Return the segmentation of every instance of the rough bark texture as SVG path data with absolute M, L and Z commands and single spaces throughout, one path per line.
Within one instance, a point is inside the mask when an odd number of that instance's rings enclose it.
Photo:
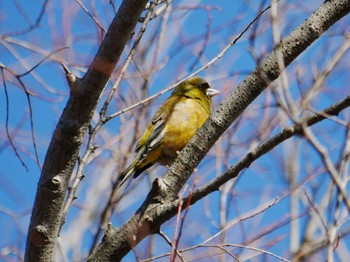
M 107 34 L 103 42 L 88 71 L 83 78 L 75 82 L 71 87 L 70 97 L 57 125 L 49 147 L 46 156 L 38 186 L 27 237 L 25 261 L 55 261 L 56 242 L 59 233 L 62 210 L 66 195 L 71 174 L 76 162 L 83 138 L 105 85 L 134 29 L 134 28 L 148 0 L 135 1 L 137 0 L 127 0 L 122 3 L 116 16 L 111 24 Z
M 152 190 L 143 204 L 133 217 L 119 229 L 110 228 L 106 234 L 97 250 L 90 256 L 89 261 L 119 261 L 136 245 L 145 237 L 158 231 L 161 225 L 177 213 L 177 201 L 173 201 L 177 198 L 178 193 L 196 166 L 215 142 L 230 125 L 242 112 L 267 86 L 271 82 L 277 78 L 280 74 L 276 57 L 275 49 L 238 87 L 228 98 L 224 100 L 216 111 L 198 132 L 188 145 L 184 148 L 175 162 L 170 168 L 162 180 L 157 179 L 153 184 Z M 350 11 L 350 0 L 329 0 L 322 5 L 314 13 L 295 30 L 281 42 L 279 48 L 286 67 L 299 55 L 304 51 L 332 25 Z
M 173 193 L 175 197 L 192 172 L 194 168 L 206 154 L 214 143 L 231 124 L 241 113 L 266 87 L 280 75 L 275 49 L 271 54 L 267 56 L 251 74 L 247 76 L 245 80 L 241 82 L 231 95 L 224 100 L 186 148 L 181 152 L 177 162 L 170 169 L 167 173 L 164 179 L 171 185 L 169 194 Z M 350 8 L 350 0 L 344 0 L 342 1 L 327 1 L 322 5 L 307 19 L 281 42 L 278 48 L 282 55 L 284 63 L 286 67 L 304 51 L 332 25 L 348 13 Z M 178 174 L 181 174 L 181 179 L 178 178 Z

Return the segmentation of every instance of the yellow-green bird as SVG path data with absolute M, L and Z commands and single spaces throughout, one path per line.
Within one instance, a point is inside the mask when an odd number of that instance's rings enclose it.
M 176 158 L 178 154 L 208 118 L 211 112 L 211 97 L 220 92 L 211 88 L 205 79 L 198 77 L 192 77 L 176 86 L 171 95 L 158 110 L 153 117 L 142 136 L 137 143 L 135 151 L 136 157 L 132 164 L 120 175 L 117 183 L 119 187 L 129 179 L 133 175 L 135 178 L 148 168 L 157 163 L 164 165 L 170 166 Z

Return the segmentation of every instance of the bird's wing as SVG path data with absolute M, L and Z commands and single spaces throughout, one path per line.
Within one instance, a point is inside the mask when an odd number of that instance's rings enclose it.
M 144 161 L 151 151 L 155 149 L 162 142 L 164 138 L 164 129 L 165 123 L 164 118 L 159 117 L 156 122 L 152 122 L 147 129 L 152 129 L 150 130 L 146 130 L 144 135 L 139 141 L 135 150 L 137 154 L 136 159 L 138 159 L 138 163 L 140 163 Z M 145 133 L 148 138 L 146 140 L 145 137 L 144 139 Z
M 154 127 L 150 135 L 147 145 L 147 147 L 149 150 L 150 151 L 161 143 L 164 137 L 164 129 L 166 121 L 165 120 L 163 117 L 159 117 L 155 122 L 152 121 L 154 125 Z
M 149 153 L 157 148 L 162 142 L 165 136 L 165 127 L 168 119 L 172 113 L 176 104 L 182 98 L 178 96 L 170 96 L 158 110 L 152 119 L 152 122 L 148 126 L 146 130 L 143 135 L 138 142 L 135 150 L 137 154 L 138 162 L 140 163 L 145 160 Z
M 164 111 L 165 110 L 158 110 L 154 117 L 153 117 L 152 121 L 148 126 L 143 135 L 138 142 L 135 151 L 136 151 L 140 161 L 142 161 L 145 156 L 156 147 L 161 143 L 164 137 L 164 129 L 166 122 L 167 117 Z

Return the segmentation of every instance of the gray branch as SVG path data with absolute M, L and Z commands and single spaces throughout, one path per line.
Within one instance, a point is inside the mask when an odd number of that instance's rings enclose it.
M 144 238 L 159 231 L 162 224 L 174 216 L 177 211 L 176 201 L 178 193 L 191 174 L 194 169 L 210 149 L 215 142 L 232 123 L 261 93 L 273 81 L 280 76 L 280 72 L 276 56 L 277 48 L 282 57 L 286 67 L 294 60 L 327 30 L 350 11 L 350 0 L 330 0 L 324 2 L 313 14 L 280 43 L 278 47 L 260 63 L 258 67 L 239 85 L 229 97 L 225 99 L 191 141 L 180 153 L 178 158 L 165 175 L 163 180 L 156 179 L 148 196 L 143 204 L 131 219 L 118 229 L 110 227 L 96 251 L 90 256 L 89 261 L 119 261 L 135 246 Z
M 70 94 L 69 99 L 54 132 L 45 160 L 38 186 L 27 237 L 25 261 L 55 261 L 56 242 L 59 232 L 63 207 L 68 188 L 70 178 L 78 157 L 80 147 L 84 136 L 102 92 L 123 51 L 148 0 L 124 0 L 119 10 L 111 24 L 105 37 L 89 69 L 82 79 L 77 79 L 74 83 L 70 85 Z

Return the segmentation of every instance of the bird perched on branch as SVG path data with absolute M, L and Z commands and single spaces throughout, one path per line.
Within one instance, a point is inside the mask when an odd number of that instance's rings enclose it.
M 142 136 L 137 143 L 135 151 L 136 155 L 135 159 L 129 167 L 119 176 L 117 184 L 119 188 L 132 176 L 135 178 L 147 169 L 156 163 L 164 165 L 170 166 L 176 158 L 178 154 L 208 118 L 211 112 L 211 97 L 220 92 L 211 88 L 205 79 L 198 77 L 192 77 L 176 86 L 171 95 L 158 110 L 153 117 Z

